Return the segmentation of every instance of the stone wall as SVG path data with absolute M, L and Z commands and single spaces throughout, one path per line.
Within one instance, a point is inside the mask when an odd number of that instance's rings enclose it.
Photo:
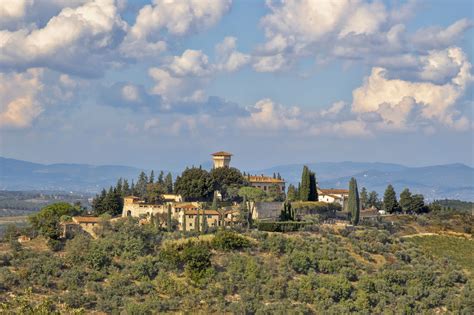
M 283 202 L 254 202 L 253 205 L 252 219 L 257 220 L 278 220 L 281 214 L 281 212 L 283 208 Z

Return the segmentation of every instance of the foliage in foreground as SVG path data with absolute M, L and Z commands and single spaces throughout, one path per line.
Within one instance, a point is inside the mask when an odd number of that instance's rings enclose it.
M 321 228 L 318 234 L 301 232 L 290 234 L 252 232 L 242 235 L 229 231 L 221 231 L 216 234 L 189 238 L 177 233 L 158 232 L 150 226 L 139 227 L 133 219 L 103 227 L 97 240 L 79 236 L 67 241 L 64 252 L 34 251 L 13 241 L 1 244 L 3 249 L 0 259 L 0 302 L 4 310 L 19 312 L 24 308 L 66 313 L 81 309 L 86 313 L 97 311 L 109 313 L 142 314 L 182 311 L 212 313 L 230 312 L 256 314 L 281 313 L 314 313 L 339 314 L 352 312 L 367 313 L 403 313 L 410 314 L 445 312 L 473 314 L 474 285 L 453 260 L 432 257 L 412 241 L 395 238 L 386 231 L 368 227 L 347 229 L 338 232 Z M 7 299 L 10 294 L 16 295 L 17 299 Z

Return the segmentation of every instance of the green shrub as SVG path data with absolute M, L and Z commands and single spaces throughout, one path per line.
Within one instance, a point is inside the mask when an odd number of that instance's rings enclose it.
M 246 248 L 250 246 L 250 241 L 246 238 L 234 232 L 224 230 L 226 231 L 218 231 L 212 241 L 211 244 L 214 249 L 226 251 L 236 250 Z
M 262 221 L 257 223 L 257 227 L 259 231 L 278 232 L 290 232 L 297 231 L 313 223 L 305 222 L 297 222 L 293 221 L 281 222 L 272 222 Z

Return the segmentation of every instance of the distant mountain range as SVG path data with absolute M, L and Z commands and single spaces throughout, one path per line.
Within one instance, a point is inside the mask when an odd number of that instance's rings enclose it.
M 461 164 L 453 164 L 419 167 L 409 167 L 397 164 L 379 163 L 345 162 L 306 163 L 316 173 L 319 186 L 325 188 L 347 188 L 349 179 L 354 176 L 357 180 L 360 188 L 365 187 L 369 190 L 376 190 L 381 196 L 390 182 L 399 194 L 405 186 L 415 193 L 422 193 L 429 200 L 447 198 L 474 201 L 474 168 Z M 131 180 L 136 178 L 142 169 L 133 167 L 113 165 L 95 166 L 83 164 L 53 164 L 47 165 L 0 157 L 0 190 L 44 190 L 55 191 L 96 192 L 115 183 L 119 177 Z M 300 179 L 303 164 L 292 164 L 251 171 L 251 173 L 270 175 L 278 172 L 289 183 L 297 184 Z M 203 165 L 204 169 L 209 165 Z

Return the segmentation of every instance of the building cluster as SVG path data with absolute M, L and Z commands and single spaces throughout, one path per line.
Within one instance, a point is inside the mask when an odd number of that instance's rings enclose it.
M 205 209 L 202 202 L 184 202 L 181 195 L 171 194 L 164 194 L 162 204 L 150 204 L 135 196 L 124 197 L 122 217 L 130 217 L 139 218 L 141 224 L 154 223 L 166 229 L 171 221 L 179 231 L 191 231 L 200 230 L 203 225 L 212 228 L 231 226 L 239 222 L 239 205 L 235 204 L 220 210 Z M 274 220 L 279 218 L 283 206 L 283 202 L 250 202 L 251 216 L 253 220 Z M 94 228 L 101 223 L 101 219 L 97 217 L 73 217 L 71 221 L 62 224 L 62 233 L 65 237 L 80 230 L 86 232 L 95 237 Z M 270 191 L 272 187 L 276 187 L 279 192 L 285 193 L 285 180 L 276 176 L 255 175 L 245 174 L 246 179 L 251 186 L 262 190 L 266 192 Z M 339 203 L 343 208 L 348 197 L 348 190 L 340 189 L 318 189 L 318 201 L 328 203 Z M 230 167 L 232 153 L 221 151 L 213 154 L 213 168 Z

